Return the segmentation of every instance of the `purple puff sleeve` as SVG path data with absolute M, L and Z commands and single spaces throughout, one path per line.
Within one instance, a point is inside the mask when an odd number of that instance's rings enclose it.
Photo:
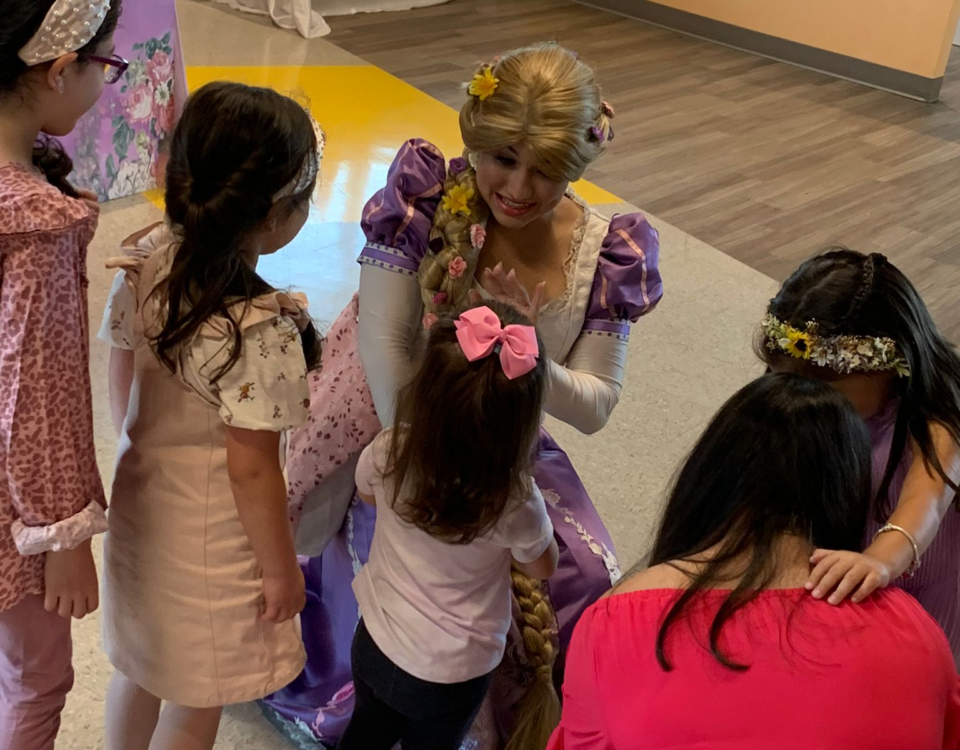
M 589 333 L 625 338 L 629 336 L 630 324 L 654 309 L 662 296 L 662 282 L 659 270 L 659 234 L 640 213 L 614 216 L 602 245 L 583 330 Z
M 414 139 L 406 142 L 399 151 L 389 170 L 386 186 L 375 194 L 364 207 L 361 225 L 367 241 L 358 262 L 377 266 L 406 275 L 415 275 L 427 250 L 429 235 L 436 210 L 442 197 L 446 171 L 445 157 L 436 146 L 422 139 Z

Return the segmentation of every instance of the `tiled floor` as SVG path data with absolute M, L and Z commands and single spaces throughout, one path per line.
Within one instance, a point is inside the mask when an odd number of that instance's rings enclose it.
M 635 562 L 645 549 L 669 477 L 711 413 L 738 386 L 759 371 L 752 354 L 752 334 L 775 282 L 651 215 L 661 234 L 665 298 L 659 309 L 635 329 L 623 398 L 609 426 L 598 435 L 586 437 L 555 423 L 549 427 L 572 456 L 612 532 L 625 567 Z M 358 270 L 354 260 L 362 243 L 357 222 L 363 201 L 382 183 L 388 163 L 404 138 L 415 136 L 429 137 L 450 153 L 458 147 L 455 112 L 408 85 L 323 40 L 305 41 L 246 16 L 239 17 L 203 1 L 178 1 L 191 86 L 219 77 L 254 82 L 305 95 L 330 137 L 319 200 L 304 231 L 291 246 L 263 266 L 272 282 L 300 286 L 310 295 L 315 316 L 331 321 L 356 288 Z M 99 622 L 94 616 L 75 627 L 77 685 L 68 703 L 58 747 L 85 750 L 103 747 L 103 698 L 110 669 L 99 649 Z M 107 204 L 90 257 L 90 318 L 100 318 L 111 279 L 103 264 L 125 235 L 160 216 L 159 207 L 142 196 Z M 250 705 L 229 708 L 216 748 L 279 750 L 286 745 Z M 97 408 L 98 454 L 106 481 L 111 477 L 114 450 L 106 399 L 105 350 L 94 343 L 93 376 Z M 634 210 L 600 187 L 584 185 L 581 192 L 604 212 Z

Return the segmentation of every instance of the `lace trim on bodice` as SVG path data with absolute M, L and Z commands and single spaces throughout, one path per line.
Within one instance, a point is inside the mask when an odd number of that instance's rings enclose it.
M 572 188 L 568 188 L 566 196 L 581 208 L 581 214 L 573 233 L 568 254 L 563 264 L 563 269 L 565 280 L 565 288 L 564 293 L 543 305 L 541 312 L 548 315 L 557 311 L 569 305 L 574 291 L 576 274 L 575 272 L 581 248 L 590 219 L 592 211 L 588 203 L 577 194 Z

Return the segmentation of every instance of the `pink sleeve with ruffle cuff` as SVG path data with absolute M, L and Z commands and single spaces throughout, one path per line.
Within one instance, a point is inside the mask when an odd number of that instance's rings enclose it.
M 45 526 L 27 526 L 19 519 L 13 522 L 11 529 L 16 546 L 21 555 L 27 556 L 73 549 L 95 535 L 106 532 L 107 522 L 104 508 L 97 501 L 92 501 L 80 512 L 64 520 Z

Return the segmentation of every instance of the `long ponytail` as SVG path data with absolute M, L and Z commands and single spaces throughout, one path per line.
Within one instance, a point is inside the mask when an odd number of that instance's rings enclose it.
M 293 211 L 306 209 L 316 181 L 302 187 L 297 179 L 303 168 L 317 158 L 318 143 L 309 114 L 296 102 L 272 90 L 219 81 L 205 85 L 191 96 L 174 133 L 167 170 L 166 195 L 167 214 L 179 241 L 170 272 L 157 289 L 166 312 L 162 327 L 152 342 L 161 361 L 175 372 L 181 347 L 190 342 L 208 319 L 215 316 L 225 320 L 232 340 L 226 362 L 212 374 L 214 382 L 230 370 L 242 355 L 241 320 L 253 298 L 276 290 L 242 257 L 251 236 L 272 216 L 284 221 Z M 321 342 L 312 322 L 300 332 L 308 370 L 319 364 Z M 286 196 L 284 192 L 293 183 L 298 192 Z M 239 315 L 233 311 L 238 302 L 244 305 Z

